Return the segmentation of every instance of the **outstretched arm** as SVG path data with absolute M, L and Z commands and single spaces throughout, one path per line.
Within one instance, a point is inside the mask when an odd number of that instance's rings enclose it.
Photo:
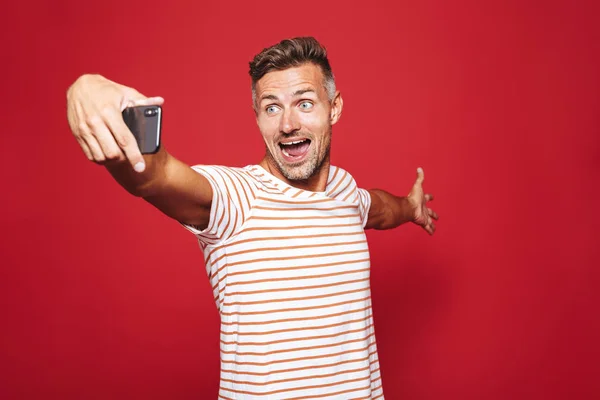
M 433 195 L 429 194 L 424 194 L 422 186 L 424 178 L 424 172 L 420 167 L 417 171 L 417 178 L 408 196 L 399 197 L 379 189 L 370 189 L 369 192 L 371 196 L 371 204 L 365 229 L 391 229 L 399 226 L 407 222 L 413 222 L 422 227 L 432 236 L 436 228 L 433 220 L 438 220 L 438 215 L 427 206 L 428 201 L 433 200 Z
M 202 229 L 208 224 L 212 199 L 212 189 L 207 179 L 168 153 L 162 147 L 156 154 L 148 155 L 141 154 L 134 136 L 125 124 L 121 113 L 125 107 L 143 105 L 162 105 L 164 100 L 159 97 L 147 98 L 134 89 L 113 82 L 99 75 L 83 75 L 67 91 L 67 118 L 73 134 L 89 160 L 105 166 L 117 182 L 130 193 L 146 200 L 165 214 L 182 223 L 196 226 Z

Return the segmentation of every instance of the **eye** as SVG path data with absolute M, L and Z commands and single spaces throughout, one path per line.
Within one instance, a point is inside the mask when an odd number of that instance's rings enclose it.
M 267 114 L 271 114 L 275 113 L 279 109 L 278 107 L 274 105 L 269 105 L 271 106 L 266 107 L 265 112 L 266 110 Z
M 305 101 L 299 104 L 300 108 L 304 110 L 311 110 L 309 109 L 313 108 L 313 103 L 312 103 L 308 101 Z

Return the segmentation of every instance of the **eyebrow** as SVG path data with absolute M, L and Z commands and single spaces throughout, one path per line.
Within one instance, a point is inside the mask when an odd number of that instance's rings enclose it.
M 265 95 L 261 96 L 260 102 L 262 102 L 264 100 L 272 100 L 277 101 L 279 100 L 277 96 L 271 94 L 269 95 Z
M 306 93 L 309 92 L 315 93 L 316 92 L 312 89 L 300 89 L 293 93 L 293 96 L 301 96 L 301 95 Z

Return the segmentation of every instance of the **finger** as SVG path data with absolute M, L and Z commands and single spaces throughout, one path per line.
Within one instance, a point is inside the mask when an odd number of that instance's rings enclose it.
M 78 129 L 77 121 L 79 120 L 78 110 L 77 108 L 69 98 L 68 97 L 67 106 L 67 120 L 72 133 L 77 137 Z
M 99 146 L 95 140 L 85 120 L 85 115 L 81 106 L 78 102 L 70 102 L 70 111 L 71 115 L 69 121 L 73 134 L 84 152 L 90 161 L 98 161 L 103 159 L 103 154 Z
M 90 128 L 97 141 L 101 148 L 106 160 L 122 160 L 126 158 L 117 144 L 114 138 L 102 117 L 98 116 L 95 116 L 90 119 Z
M 163 98 L 159 96 L 155 97 L 152 97 L 143 99 L 139 99 L 133 100 L 133 105 L 136 106 L 151 106 L 153 105 L 160 106 L 165 103 L 164 102 L 164 98 Z
M 430 209 L 428 209 L 429 216 L 435 220 L 438 220 L 439 219 L 439 215 L 438 217 L 437 213 Z
M 433 231 L 432 227 L 429 225 L 427 225 L 423 227 L 428 234 L 433 235 L 434 232 Z
M 101 148 L 93 135 L 91 130 L 83 117 L 83 113 L 78 109 L 78 117 L 77 133 L 75 136 L 78 140 L 85 144 L 91 155 L 94 162 L 100 162 L 104 161 L 104 155 Z
M 164 104 L 164 98 L 160 97 L 156 97 L 146 98 L 142 97 L 140 98 L 125 98 L 121 103 L 120 109 L 121 113 L 126 107 L 143 106 L 151 106 L 153 105 L 160 106 Z
M 418 168 L 417 169 L 417 178 L 415 184 L 422 185 L 422 184 L 424 180 L 424 172 L 422 168 L 420 167 Z
M 124 99 L 121 103 L 119 108 L 122 113 L 126 108 L 135 106 L 134 105 L 134 101 L 132 100 Z
M 104 162 L 105 160 L 104 154 L 102 150 L 95 137 L 91 133 L 87 127 L 87 131 L 81 135 L 81 138 L 85 143 L 88 147 L 92 155 L 94 161 L 98 163 Z
M 435 224 L 431 223 L 427 225 L 423 228 L 431 235 L 433 235 L 435 232 L 436 228 Z
M 126 107 L 130 107 L 134 106 L 134 102 L 138 100 L 142 100 L 148 98 L 136 90 L 132 88 L 127 87 L 123 87 L 123 96 L 121 100 L 120 107 L 119 106 L 121 113 Z
M 84 153 L 88 159 L 88 160 L 93 161 L 95 161 L 94 160 L 93 156 L 89 147 L 84 140 L 80 137 L 76 136 L 76 140 L 77 140 Z
M 145 163 L 135 138 L 123 120 L 122 114 L 113 109 L 108 109 L 104 111 L 105 121 L 116 143 L 125 155 L 136 172 L 143 172 L 145 168 Z
M 424 198 L 426 202 L 430 201 L 434 199 L 434 196 L 431 194 L 426 194 L 425 193 Z
M 139 105 L 161 105 L 164 103 L 164 99 L 160 96 L 148 97 L 144 95 L 135 89 L 128 87 L 123 87 L 123 91 L 124 95 L 121 104 L 121 111 L 123 111 L 125 107 Z

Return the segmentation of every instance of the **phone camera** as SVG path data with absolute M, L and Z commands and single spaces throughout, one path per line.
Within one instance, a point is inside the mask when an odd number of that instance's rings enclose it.
M 150 117 L 157 115 L 157 110 L 154 108 L 149 108 L 144 111 L 145 116 Z

